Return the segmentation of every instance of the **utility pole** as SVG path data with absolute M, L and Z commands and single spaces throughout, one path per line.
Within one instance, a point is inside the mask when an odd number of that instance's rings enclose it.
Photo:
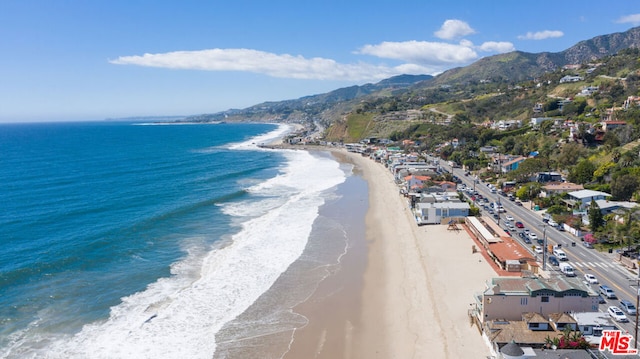
M 546 227 L 547 227 L 546 223 L 544 224 L 543 225 L 543 267 L 543 271 L 546 271 L 546 256 L 547 248 L 546 231 Z
M 638 321 L 639 317 L 638 308 L 640 305 L 640 270 L 639 268 L 638 276 L 636 279 L 636 309 L 635 322 L 636 320 L 635 327 L 635 347 L 637 350 L 638 346 Z

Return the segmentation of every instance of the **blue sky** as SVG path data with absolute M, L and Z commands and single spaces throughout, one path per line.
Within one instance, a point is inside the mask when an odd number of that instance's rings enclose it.
M 232 108 L 243 108 L 266 101 L 277 101 L 327 92 L 342 87 L 378 81 L 401 73 L 436 74 L 450 68 L 467 65 L 484 57 L 515 50 L 530 52 L 561 51 L 579 42 L 599 35 L 625 31 L 640 24 L 640 8 L 635 1 L 467 1 L 428 1 L 328 0 L 311 2 L 282 0 L 260 1 L 236 0 L 232 1 L 50 0 L 2 0 L 0 4 L 0 122 L 87 120 L 132 116 L 185 115 L 217 112 Z

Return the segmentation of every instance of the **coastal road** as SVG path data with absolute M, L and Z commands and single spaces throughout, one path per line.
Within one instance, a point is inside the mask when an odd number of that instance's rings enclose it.
M 637 299 L 639 277 L 614 260 L 615 254 L 602 253 L 594 249 L 585 247 L 583 242 L 579 238 L 568 232 L 559 230 L 544 223 L 541 215 L 526 205 L 520 206 L 506 197 L 491 192 L 486 183 L 479 181 L 475 185 L 475 191 L 487 198 L 492 202 L 498 202 L 505 208 L 506 212 L 501 214 L 499 224 L 503 229 L 506 222 L 506 215 L 512 216 L 514 220 L 522 222 L 526 228 L 535 233 L 541 239 L 546 238 L 547 246 L 560 244 L 567 255 L 579 278 L 584 278 L 584 274 L 589 273 L 595 275 L 601 283 L 590 285 L 595 292 L 599 292 L 598 288 L 600 284 L 605 284 L 615 290 L 618 299 L 607 299 L 605 304 L 600 305 L 600 310 L 606 312 L 608 306 L 615 305 L 620 307 L 619 300 L 624 299 L 628 300 L 635 304 Z M 475 176 L 465 176 L 465 171 L 458 168 L 452 168 L 441 159 L 439 166 L 456 176 L 469 188 L 474 188 Z M 633 316 L 628 316 L 630 322 L 619 324 L 622 328 L 634 334 L 637 319 Z M 536 255 L 532 249 L 533 244 L 524 243 L 521 237 L 511 231 L 513 236 L 517 240 L 534 255 Z M 555 271 L 559 274 L 558 268 L 553 266 L 547 260 L 546 265 L 547 270 Z M 537 255 L 538 261 L 542 263 L 542 259 Z M 544 247 L 547 259 L 548 255 Z

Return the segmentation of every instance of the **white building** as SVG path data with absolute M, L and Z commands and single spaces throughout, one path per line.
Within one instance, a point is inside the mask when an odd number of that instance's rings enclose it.
M 444 219 L 457 218 L 464 218 L 468 216 L 470 208 L 469 204 L 465 202 L 440 202 L 438 203 L 416 203 L 415 212 L 416 221 L 417 221 L 419 225 L 430 224 L 440 224 Z

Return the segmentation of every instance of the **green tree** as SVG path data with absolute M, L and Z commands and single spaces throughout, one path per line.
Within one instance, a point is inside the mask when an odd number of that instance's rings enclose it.
M 596 232 L 603 227 L 604 223 L 604 219 L 601 211 L 595 200 L 592 200 L 589 207 L 588 211 L 588 215 L 590 224 L 590 228 L 592 232 Z
M 583 158 L 587 156 L 587 150 L 582 145 L 572 142 L 563 145 L 561 149 L 556 159 L 556 160 L 560 167 L 567 168 L 577 163 L 579 159 Z
M 638 180 L 636 176 L 631 174 L 624 174 L 614 179 L 611 184 L 611 193 L 614 199 L 628 201 L 638 189 L 639 184 Z
M 596 169 L 595 165 L 587 159 L 583 159 L 576 165 L 571 169 L 569 176 L 569 181 L 580 184 L 588 183 L 593 179 L 594 173 Z
M 531 177 L 539 172 L 543 172 L 548 170 L 548 162 L 546 159 L 538 158 L 528 158 L 523 161 L 519 164 L 517 169 L 513 171 L 509 174 L 510 177 L 515 179 L 520 182 L 527 181 Z

